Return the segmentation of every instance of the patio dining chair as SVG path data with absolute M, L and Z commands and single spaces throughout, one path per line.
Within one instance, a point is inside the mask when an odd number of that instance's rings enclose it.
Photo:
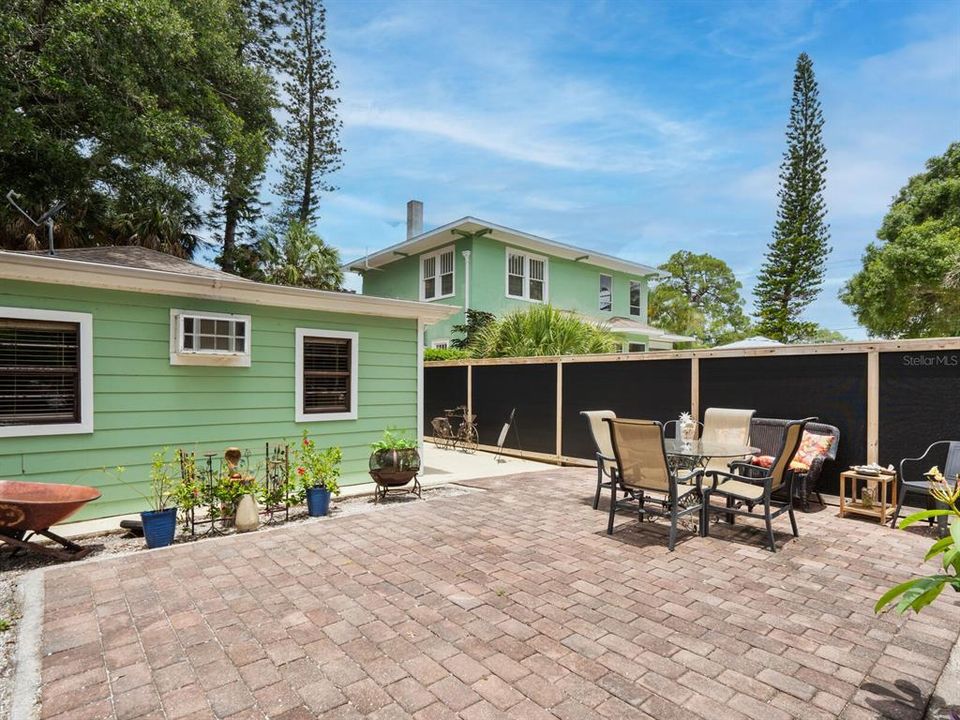
M 788 513 L 794 537 L 799 535 L 792 502 L 795 473 L 790 468 L 790 464 L 800 444 L 806 424 L 815 421 L 816 417 L 790 421 L 784 430 L 782 441 L 771 467 L 760 472 L 746 461 L 736 461 L 730 464 L 730 471 L 708 470 L 703 495 L 703 535 L 709 535 L 710 513 L 725 515 L 728 523 L 733 524 L 735 515 L 759 517 L 753 511 L 755 506 L 761 506 L 770 550 L 776 553 L 776 546 L 771 521 L 784 513 Z M 711 499 L 714 495 L 725 499 L 725 507 L 711 506 Z M 785 486 L 787 491 L 785 500 L 775 500 L 772 495 Z M 741 469 L 751 472 L 750 476 L 737 473 Z
M 635 502 L 640 523 L 648 514 L 670 518 L 668 549 L 673 552 L 679 519 L 689 515 L 702 516 L 702 500 L 699 482 L 694 485 L 680 483 L 691 478 L 699 479 L 704 471 L 696 469 L 682 479 L 669 469 L 662 434 L 662 425 L 657 421 L 604 418 L 604 423 L 609 426 L 619 482 L 625 496 L 617 501 L 617 483 L 612 484 L 607 534 L 613 534 L 615 514 L 618 509 L 630 509 Z
M 706 408 L 699 438 L 706 443 L 749 446 L 751 423 L 756 410 L 722 408 Z M 706 471 L 714 470 L 729 471 L 730 459 L 718 458 L 710 458 L 704 467 Z
M 909 492 L 925 494 L 929 504 L 930 498 L 929 494 L 930 482 L 922 476 L 918 480 L 918 474 L 929 469 L 934 462 L 934 457 L 942 457 L 941 453 L 946 449 L 946 457 L 943 469 L 944 478 L 952 487 L 957 481 L 957 476 L 960 471 L 960 441 L 951 441 L 943 440 L 932 443 L 920 457 L 902 459 L 899 468 L 899 478 L 900 487 L 897 506 L 891 522 L 891 527 L 895 528 L 906 496 Z
M 595 410 L 593 411 L 581 411 L 581 415 L 585 417 L 595 446 L 595 455 L 597 462 L 597 482 L 593 506 L 594 510 L 598 509 L 602 488 L 612 488 L 617 482 L 617 468 L 614 456 L 609 427 L 603 420 L 616 418 L 616 414 L 609 410 Z

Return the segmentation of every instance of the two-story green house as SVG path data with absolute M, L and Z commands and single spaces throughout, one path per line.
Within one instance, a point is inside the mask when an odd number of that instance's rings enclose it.
M 648 282 L 663 274 L 658 269 L 587 249 L 568 245 L 468 216 L 424 233 L 422 203 L 412 200 L 407 207 L 407 237 L 404 241 L 343 265 L 344 270 L 362 274 L 364 295 L 458 305 L 461 312 L 428 328 L 424 343 L 429 347 L 447 347 L 454 336 L 453 326 L 464 322 L 465 309 L 483 310 L 499 316 L 532 303 L 546 303 L 608 326 L 623 339 L 622 352 L 672 349 L 674 344 L 692 339 L 670 334 L 647 324 Z

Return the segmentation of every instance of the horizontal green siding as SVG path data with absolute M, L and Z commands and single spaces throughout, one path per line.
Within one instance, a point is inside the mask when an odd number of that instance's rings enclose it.
M 143 491 L 152 452 L 163 447 L 218 453 L 233 444 L 262 456 L 264 443 L 297 438 L 305 428 L 324 445 L 339 445 L 344 451 L 343 484 L 366 483 L 369 446 L 388 425 L 400 427 L 413 437 L 416 431 L 418 341 L 415 321 L 290 309 L 22 282 L 4 282 L 0 288 L 0 306 L 85 312 L 93 315 L 94 391 L 94 434 L 0 438 L 0 478 L 96 485 L 104 496 L 78 513 L 74 519 L 111 516 L 144 510 Z M 359 332 L 359 391 L 357 420 L 295 423 L 295 331 L 298 327 Z M 170 308 L 251 315 L 251 367 L 170 366 L 169 358 Z M 125 465 L 124 483 L 103 469 Z

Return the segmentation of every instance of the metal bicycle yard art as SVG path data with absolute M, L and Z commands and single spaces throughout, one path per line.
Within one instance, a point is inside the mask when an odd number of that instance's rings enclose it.
M 445 409 L 443 416 L 432 418 L 433 440 L 436 447 L 442 449 L 460 449 L 469 453 L 475 452 L 479 446 L 479 437 L 476 422 L 477 415 L 468 412 L 467 406 L 462 405 L 451 409 Z

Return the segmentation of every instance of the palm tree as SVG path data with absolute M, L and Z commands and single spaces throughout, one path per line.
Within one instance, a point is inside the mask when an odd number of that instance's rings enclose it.
M 618 343 L 616 336 L 606 327 L 595 324 L 570 313 L 563 312 L 549 305 L 536 305 L 527 310 L 513 312 L 498 320 L 486 324 L 476 335 L 469 349 L 476 357 L 500 357 L 545 356 L 572 354 L 603 353 L 614 351 Z
M 340 266 L 340 259 L 338 251 L 324 242 L 320 236 L 298 221 L 291 221 L 282 237 L 272 230 L 260 240 L 259 251 L 261 256 L 263 278 L 267 282 L 282 285 L 296 286 L 322 290 L 342 290 L 344 276 Z

